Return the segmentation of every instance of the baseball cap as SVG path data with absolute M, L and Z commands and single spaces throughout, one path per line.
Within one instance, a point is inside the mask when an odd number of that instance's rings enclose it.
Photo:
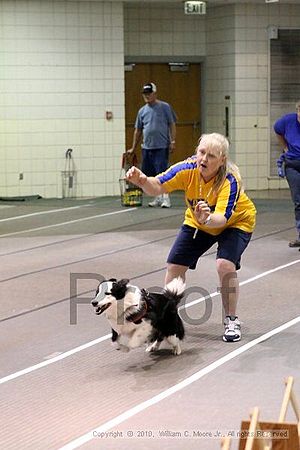
M 151 93 L 155 93 L 157 90 L 156 85 L 154 83 L 150 82 L 151 83 L 148 83 L 143 86 L 142 93 L 146 94 Z

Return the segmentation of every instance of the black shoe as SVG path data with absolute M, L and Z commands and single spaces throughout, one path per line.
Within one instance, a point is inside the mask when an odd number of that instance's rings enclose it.
M 296 240 L 289 242 L 289 247 L 295 248 L 296 247 L 300 247 L 300 239 L 296 239 Z

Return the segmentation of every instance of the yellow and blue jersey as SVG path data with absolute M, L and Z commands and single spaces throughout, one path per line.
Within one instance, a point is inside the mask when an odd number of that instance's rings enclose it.
M 192 156 L 183 161 L 176 163 L 167 170 L 157 176 L 158 179 L 168 193 L 177 190 L 185 191 L 185 199 L 187 207 L 185 214 L 184 224 L 194 227 L 213 235 L 218 235 L 225 229 L 229 227 L 241 229 L 246 232 L 252 232 L 255 226 L 256 210 L 253 203 L 241 188 L 241 181 L 232 173 L 228 173 L 224 182 L 217 194 L 213 193 L 213 186 L 215 177 L 206 183 L 201 179 L 197 165 L 196 156 Z M 226 218 L 227 222 L 223 227 L 218 228 L 214 228 L 199 224 L 194 215 L 194 211 L 196 204 L 201 200 L 207 201 L 212 213 L 217 213 L 222 214 Z

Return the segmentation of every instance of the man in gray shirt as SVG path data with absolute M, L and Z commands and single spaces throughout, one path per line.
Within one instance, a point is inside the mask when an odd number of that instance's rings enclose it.
M 176 128 L 176 116 L 171 106 L 167 103 L 157 99 L 157 89 L 155 84 L 151 82 L 143 85 L 142 93 L 145 104 L 138 112 L 135 124 L 135 131 L 134 131 L 132 148 L 126 151 L 129 154 L 134 154 L 141 139 L 143 136 L 142 149 L 142 165 L 141 169 L 148 177 L 155 176 L 164 171 L 168 168 L 169 158 L 169 151 L 173 152 L 175 148 Z M 168 194 L 162 194 L 149 203 L 150 207 L 160 206 L 168 209 L 171 205 Z

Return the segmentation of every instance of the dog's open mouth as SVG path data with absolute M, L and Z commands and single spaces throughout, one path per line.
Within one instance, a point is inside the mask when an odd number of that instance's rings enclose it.
M 97 307 L 95 311 L 95 314 L 98 315 L 102 314 L 103 312 L 111 306 L 111 303 L 108 303 L 100 307 Z

